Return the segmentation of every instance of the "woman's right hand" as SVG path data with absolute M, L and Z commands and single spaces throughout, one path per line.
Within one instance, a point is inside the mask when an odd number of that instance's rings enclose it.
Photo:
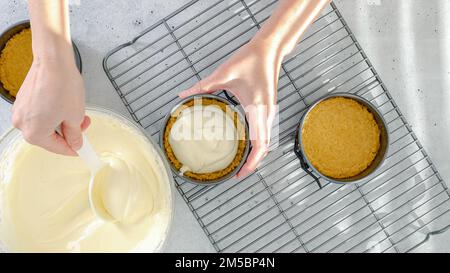
M 90 124 L 90 120 L 85 114 L 85 93 L 83 80 L 75 64 L 72 51 L 65 56 L 63 55 L 56 59 L 35 57 L 31 67 L 19 91 L 13 107 L 12 121 L 14 126 L 22 131 L 23 136 L 27 142 L 37 145 L 49 151 L 56 153 L 65 155 L 76 156 L 76 151 L 82 146 L 82 131 L 86 129 Z M 54 129 L 61 125 L 62 136 L 56 133 Z

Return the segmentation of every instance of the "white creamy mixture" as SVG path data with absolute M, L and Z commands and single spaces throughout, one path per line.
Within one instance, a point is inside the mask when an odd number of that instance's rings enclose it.
M 214 105 L 204 106 L 200 105 L 183 109 L 171 130 L 169 138 L 169 143 L 176 157 L 183 165 L 180 171 L 182 172 L 191 171 L 197 173 L 210 173 L 224 169 L 232 162 L 236 155 L 238 147 L 237 131 L 232 118 L 219 107 Z
M 84 162 L 79 157 L 69 157 L 53 154 L 27 143 L 21 138 L 16 141 L 8 151 L 1 155 L 0 170 L 0 242 L 8 251 L 19 252 L 105 252 L 128 251 L 158 251 L 162 245 L 167 233 L 171 218 L 172 203 L 168 176 L 160 157 L 152 146 L 140 132 L 114 117 L 94 111 L 88 111 L 93 122 L 87 131 L 88 138 L 96 151 L 109 168 L 96 179 L 104 179 L 100 193 L 104 206 L 116 220 L 114 223 L 102 222 L 96 218 L 89 206 L 88 195 L 88 186 L 90 173 Z

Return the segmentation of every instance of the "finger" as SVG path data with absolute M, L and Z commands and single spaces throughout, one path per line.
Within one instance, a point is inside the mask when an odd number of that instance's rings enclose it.
M 267 106 L 263 105 L 251 105 L 245 107 L 246 114 L 249 121 L 249 127 L 250 138 L 252 145 L 252 149 L 245 163 L 237 175 L 238 179 L 247 176 L 255 170 L 258 165 L 263 159 L 267 154 L 270 141 L 270 123 L 267 119 Z
M 82 124 L 73 123 L 65 121 L 64 120 L 61 127 L 64 138 L 68 145 L 68 146 L 72 148 L 72 150 L 76 151 L 80 149 L 83 143 L 82 134 L 82 130 L 81 126 Z
M 90 126 L 91 122 L 91 120 L 89 116 L 85 116 L 83 122 L 82 122 L 80 127 L 81 127 L 82 132 L 83 132 Z
M 248 120 L 249 125 L 249 129 L 250 139 L 252 142 L 253 146 L 265 147 L 269 147 L 271 128 L 272 121 L 268 114 L 269 110 L 269 106 L 261 104 L 262 105 L 246 105 L 245 108 L 246 116 Z
M 40 143 L 39 142 L 39 146 L 51 152 L 63 155 L 73 156 L 77 156 L 77 153 L 69 146 L 64 138 L 55 132 L 54 133 L 50 135 L 47 139 Z
M 251 174 L 257 167 L 262 160 L 263 160 L 267 153 L 267 146 L 262 143 L 258 141 L 254 141 L 253 143 L 252 141 L 252 149 L 249 154 L 245 163 L 240 170 L 237 175 L 237 178 L 243 178 Z
M 220 89 L 224 89 L 223 84 L 220 80 L 215 77 L 211 75 L 211 76 L 208 77 L 198 82 L 193 86 L 190 88 L 179 93 L 179 97 L 181 98 L 185 98 L 194 95 L 198 94 L 211 93 Z

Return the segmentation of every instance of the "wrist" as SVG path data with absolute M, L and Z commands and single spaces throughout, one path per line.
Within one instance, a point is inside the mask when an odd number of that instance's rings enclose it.
M 68 40 L 62 37 L 56 36 L 54 37 L 47 37 L 45 42 L 42 42 L 36 39 L 33 40 L 33 58 L 36 60 L 69 60 L 74 61 L 74 55 L 71 41 L 66 41 Z
M 267 58 L 272 60 L 273 62 L 281 64 L 282 61 L 285 56 L 285 55 L 282 44 L 273 39 L 257 35 L 249 42 L 249 46 L 252 47 L 252 51 L 258 52 L 260 54 L 267 59 Z

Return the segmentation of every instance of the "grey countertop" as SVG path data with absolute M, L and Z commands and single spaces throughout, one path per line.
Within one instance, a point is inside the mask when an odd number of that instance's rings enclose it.
M 450 0 L 334 0 L 338 7 L 390 91 L 439 171 L 445 181 L 450 181 L 450 166 L 448 162 L 450 151 L 450 145 L 447 145 L 450 135 L 450 28 L 446 27 L 450 19 Z M 108 80 L 102 68 L 102 60 L 106 52 L 118 45 L 131 39 L 146 27 L 151 25 L 190 0 L 149 1 L 101 1 L 73 0 L 70 9 L 72 37 L 79 47 L 83 61 L 83 74 L 87 91 L 87 102 L 103 106 L 129 116 L 124 106 Z M 215 251 L 179 194 L 175 196 L 175 214 L 172 231 L 165 251 L 174 252 L 210 252 Z M 26 5 L 26 1 L 1 1 L 0 6 L 0 31 L 17 21 L 28 18 Z M 417 251 L 450 251 L 450 234 L 448 232 L 433 238 Z M 0 135 L 11 126 L 11 105 L 0 99 Z

